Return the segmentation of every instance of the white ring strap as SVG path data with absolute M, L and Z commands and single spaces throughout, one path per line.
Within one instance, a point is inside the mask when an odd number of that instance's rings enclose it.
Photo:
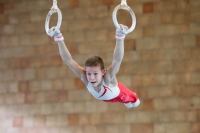
M 121 5 L 127 5 L 126 0 L 122 0 L 121 3 Z
M 45 25 L 45 29 L 47 34 L 52 37 L 54 35 L 54 31 L 53 33 L 49 28 L 49 24 L 50 20 L 52 14 L 57 13 L 58 15 L 58 19 L 56 28 L 53 30 L 55 31 L 59 30 L 61 26 L 62 18 L 62 14 L 60 10 L 57 5 L 57 0 L 53 0 L 53 5 L 51 9 L 47 15 Z
M 117 17 L 117 11 L 120 9 L 126 10 L 131 14 L 132 20 L 132 25 L 128 30 L 127 32 L 129 33 L 133 31 L 135 29 L 136 23 L 136 18 L 134 13 L 131 8 L 127 5 L 126 0 L 122 0 L 120 5 L 116 6 L 113 12 L 112 16 L 113 22 L 116 28 L 120 29 L 120 25 L 118 24 Z

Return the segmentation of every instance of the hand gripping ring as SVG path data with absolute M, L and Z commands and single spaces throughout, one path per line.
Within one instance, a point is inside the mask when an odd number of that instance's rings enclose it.
M 121 2 L 123 3 L 119 5 L 115 7 L 115 8 L 112 15 L 113 22 L 116 28 L 120 29 L 120 26 L 119 25 L 116 16 L 117 18 L 117 11 L 120 9 L 126 10 L 131 14 L 132 20 L 132 25 L 128 30 L 127 32 L 129 33 L 133 31 L 135 29 L 136 23 L 136 18 L 134 13 L 130 7 L 125 3 Z
M 54 0 L 54 4 L 48 14 L 46 18 L 45 27 L 46 33 L 50 36 L 52 37 L 54 35 L 54 31 L 56 31 L 60 29 L 62 20 L 62 14 L 60 10 L 55 3 L 55 0 Z M 49 22 L 52 14 L 56 13 L 56 11 L 58 15 L 58 19 L 56 28 L 52 31 L 53 26 L 50 30 L 49 27 Z

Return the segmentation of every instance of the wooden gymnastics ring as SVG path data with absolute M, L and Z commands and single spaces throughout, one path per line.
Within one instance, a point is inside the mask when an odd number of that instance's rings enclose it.
M 57 5 L 57 0 L 53 0 L 53 5 L 51 9 L 47 15 L 45 25 L 45 29 L 47 34 L 52 37 L 54 35 L 54 31 L 56 31 L 60 29 L 62 20 L 62 14 L 60 10 Z M 57 25 L 53 31 L 52 30 L 53 26 L 50 30 L 49 28 L 49 24 L 52 13 L 53 14 L 56 13 L 58 14 L 58 18 Z
M 127 5 L 126 0 L 122 0 L 120 5 L 116 6 L 113 12 L 112 16 L 113 22 L 116 28 L 120 29 L 120 25 L 118 24 L 117 17 L 117 11 L 120 9 L 126 10 L 131 14 L 132 20 L 132 24 L 130 28 L 128 29 L 127 33 L 128 33 L 132 32 L 135 28 L 136 24 L 136 18 L 134 13 L 131 8 Z

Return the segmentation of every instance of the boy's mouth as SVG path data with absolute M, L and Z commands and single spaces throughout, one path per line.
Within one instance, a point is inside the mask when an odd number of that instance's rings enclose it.
M 93 84 L 97 82 L 91 82 Z

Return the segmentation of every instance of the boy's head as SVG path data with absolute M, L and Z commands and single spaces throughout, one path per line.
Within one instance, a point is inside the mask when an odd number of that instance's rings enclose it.
M 97 56 L 93 56 L 89 58 L 88 58 L 85 63 L 85 67 L 91 67 L 100 66 L 101 70 L 104 70 L 104 63 L 102 59 L 100 58 L 102 57 Z
M 85 65 L 86 75 L 88 80 L 93 87 L 97 87 L 102 81 L 102 79 L 106 71 L 105 72 L 103 60 L 98 56 L 94 56 L 90 57 L 90 58 L 86 60 Z

